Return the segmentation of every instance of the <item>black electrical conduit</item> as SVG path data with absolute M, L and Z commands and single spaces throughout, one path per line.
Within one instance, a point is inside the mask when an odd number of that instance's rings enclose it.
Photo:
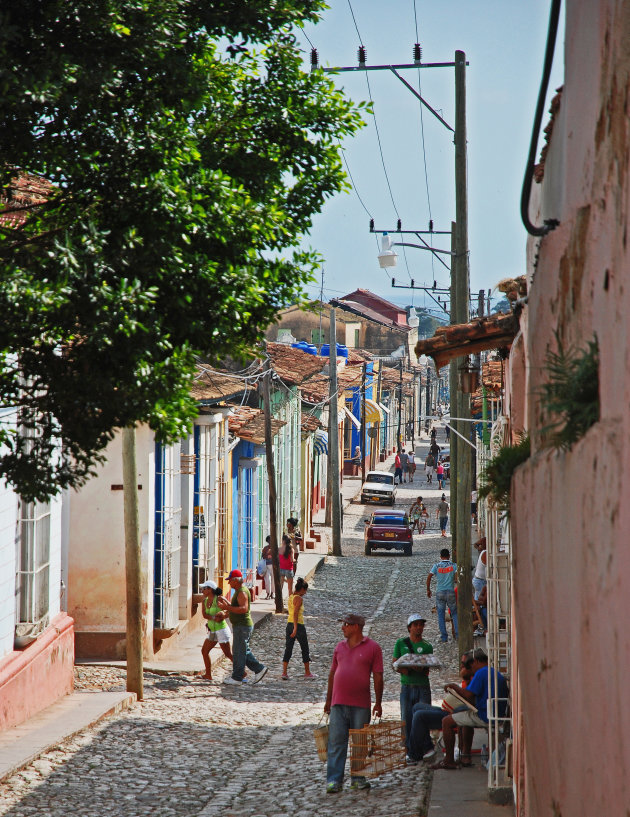
M 543 236 L 560 224 L 556 219 L 545 220 L 544 226 L 534 226 L 529 217 L 529 206 L 537 148 L 553 60 L 561 4 L 561 0 L 552 0 L 543 72 L 539 93 L 529 152 L 522 189 L 521 202 L 521 217 L 526 230 L 531 236 Z

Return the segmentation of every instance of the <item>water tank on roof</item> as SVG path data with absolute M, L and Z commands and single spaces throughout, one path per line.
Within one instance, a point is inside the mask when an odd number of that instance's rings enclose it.
M 336 343 L 336 351 L 337 357 L 342 357 L 346 359 L 348 358 L 348 349 L 346 346 Z M 330 356 L 330 344 L 325 344 L 321 346 L 320 356 Z
M 309 344 L 305 341 L 298 341 L 300 342 L 290 344 L 293 348 L 297 348 L 306 353 L 313 355 L 317 355 L 317 349 L 315 345 Z

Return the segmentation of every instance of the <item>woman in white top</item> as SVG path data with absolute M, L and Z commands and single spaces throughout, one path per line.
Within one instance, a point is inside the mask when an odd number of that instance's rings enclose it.
M 486 537 L 483 537 L 475 543 L 474 546 L 478 551 L 479 555 L 472 581 L 474 590 L 474 598 L 477 600 L 481 591 L 486 584 L 487 576 L 487 562 Z

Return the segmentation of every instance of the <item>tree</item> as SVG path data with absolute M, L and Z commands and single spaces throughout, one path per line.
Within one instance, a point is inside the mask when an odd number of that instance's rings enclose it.
M 337 141 L 361 126 L 359 108 L 343 98 L 322 71 L 306 73 L 290 26 L 316 19 L 322 0 L 285 0 L 275 4 L 229 0 L 5 0 L 0 11 L 1 98 L 0 181 L 5 209 L 0 220 L 0 401 L 19 410 L 18 425 L 0 428 L 0 472 L 25 498 L 43 498 L 68 485 L 78 486 L 88 477 L 115 428 L 146 421 L 163 440 L 181 435 L 196 410 L 188 392 L 196 354 L 211 357 L 237 354 L 258 341 L 277 311 L 297 298 L 317 263 L 315 254 L 298 248 L 325 199 L 345 187 Z M 19 194 L 25 179 L 47 190 L 34 200 Z

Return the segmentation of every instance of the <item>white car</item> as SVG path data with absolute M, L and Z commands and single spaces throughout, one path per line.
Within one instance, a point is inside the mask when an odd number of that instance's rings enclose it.
M 394 506 L 396 495 L 396 487 L 394 481 L 394 475 L 390 473 L 382 471 L 369 471 L 366 475 L 366 480 L 363 484 L 361 490 L 361 503 L 372 502 Z

